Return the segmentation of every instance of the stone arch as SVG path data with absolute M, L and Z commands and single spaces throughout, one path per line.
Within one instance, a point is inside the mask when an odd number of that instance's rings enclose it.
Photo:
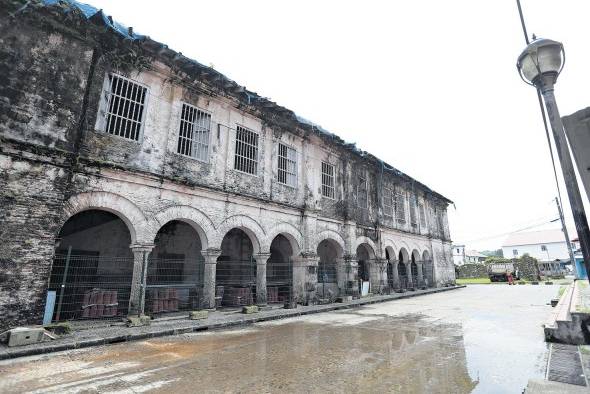
M 431 260 L 430 254 L 428 250 L 424 250 L 422 254 L 422 259 L 423 261 L 427 261 Z
M 398 253 L 398 255 L 402 254 L 401 255 L 403 258 L 403 263 L 408 264 L 410 261 L 410 255 L 405 247 L 401 247 Z M 398 259 L 399 261 L 399 258 Z
M 367 250 L 371 258 L 373 259 L 376 257 L 378 250 L 374 242 L 369 238 L 365 236 L 361 236 L 356 238 L 354 246 L 352 252 L 356 253 L 357 248 L 362 245 L 368 246 Z
M 399 250 L 399 248 L 393 240 L 389 238 L 387 238 L 382 240 L 382 248 L 383 246 L 382 255 L 384 259 L 386 255 L 386 251 L 388 251 L 391 258 L 393 259 L 397 259 L 397 254 Z
M 209 247 L 221 248 L 221 244 L 225 235 L 233 228 L 237 228 L 244 231 L 251 240 L 253 248 L 253 253 L 268 252 L 268 249 L 261 249 L 267 245 L 263 244 L 266 239 L 266 233 L 262 227 L 257 221 L 246 215 L 235 215 L 230 217 L 229 217 L 223 222 L 219 226 L 216 232 L 215 241 L 213 242 L 209 241 Z
M 148 243 L 152 240 L 145 234 L 149 234 L 149 229 L 148 220 L 140 208 L 128 199 L 115 193 L 100 191 L 94 192 L 84 192 L 71 197 L 65 204 L 63 212 L 60 219 L 59 228 L 61 229 L 67 220 L 76 214 L 84 211 L 94 209 L 108 211 L 118 216 L 128 227 L 131 237 L 132 244 L 139 243 Z
M 421 256 L 420 252 L 416 249 L 413 249 L 411 255 L 411 256 L 415 262 L 417 262 L 421 261 Z
M 156 231 L 150 234 L 152 242 L 154 240 L 159 229 L 167 223 L 174 220 L 182 221 L 192 226 L 199 235 L 203 250 L 209 247 L 210 238 L 215 235 L 216 231 L 213 223 L 208 216 L 196 208 L 184 205 L 169 207 L 158 213 L 154 218 L 156 223 L 150 227 Z
M 328 239 L 338 244 L 340 247 L 343 253 L 346 253 L 346 249 L 345 242 L 342 236 L 337 232 L 333 230 L 322 230 L 317 236 L 316 241 L 313 246 L 313 250 L 316 251 L 320 243 L 324 240 Z
M 285 222 L 281 222 L 274 226 L 268 231 L 267 236 L 264 241 L 263 250 L 269 250 L 272 242 L 276 236 L 281 235 L 285 236 L 289 241 L 291 245 L 293 251 L 293 255 L 295 256 L 299 255 L 301 250 L 303 246 L 303 236 L 299 230 L 293 225 L 289 223 Z

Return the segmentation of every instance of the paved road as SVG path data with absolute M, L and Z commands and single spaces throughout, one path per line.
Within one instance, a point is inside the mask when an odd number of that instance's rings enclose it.
M 464 289 L 368 306 L 354 310 L 331 312 L 284 320 L 263 323 L 238 329 L 208 332 L 156 339 L 0 362 L 0 392 L 53 392 L 58 393 L 99 392 L 129 393 L 150 391 L 169 392 L 357 392 L 452 393 L 521 393 L 529 378 L 543 378 L 548 353 L 541 326 L 550 312 L 547 302 L 557 294 L 558 286 L 535 286 L 475 285 Z

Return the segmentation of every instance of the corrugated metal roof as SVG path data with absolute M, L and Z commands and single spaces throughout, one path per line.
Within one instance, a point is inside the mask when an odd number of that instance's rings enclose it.
M 561 229 L 549 229 L 547 230 L 543 230 L 513 233 L 508 236 L 502 245 L 503 246 L 511 246 L 532 245 L 565 242 L 565 237 Z M 577 233 L 568 229 L 570 237 L 577 237 Z

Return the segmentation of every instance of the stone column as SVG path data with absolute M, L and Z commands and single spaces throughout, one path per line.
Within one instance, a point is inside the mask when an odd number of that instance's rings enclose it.
M 256 305 L 263 306 L 267 304 L 267 297 L 266 266 L 267 262 L 271 255 L 270 253 L 260 253 L 253 255 L 256 260 Z
M 296 302 L 301 304 L 308 305 L 312 303 L 316 296 L 317 282 L 317 273 L 319 258 L 315 253 L 309 252 L 302 252 L 300 256 L 293 261 L 293 284 L 293 297 Z
M 217 259 L 221 254 L 221 250 L 217 248 L 209 248 L 201 251 L 204 261 L 203 288 L 203 297 L 201 307 L 205 309 L 215 309 L 216 307 L 215 301 L 216 289 L 216 267 Z
M 343 268 L 340 268 L 342 272 L 341 275 L 343 279 L 342 287 L 340 287 L 341 291 L 341 295 L 351 295 L 356 297 L 359 295 L 358 282 L 358 263 L 355 255 L 347 255 L 342 259 L 344 264 L 338 264 Z M 341 282 L 339 281 L 339 287 Z
M 132 279 L 129 302 L 128 315 L 135 315 L 139 316 L 144 314 L 145 302 L 146 282 L 148 266 L 148 256 L 154 246 L 153 244 L 136 244 L 130 246 L 134 257 L 133 256 L 134 261 Z
M 370 279 L 371 287 L 370 292 L 374 294 L 378 294 L 382 293 L 384 285 L 384 280 L 386 276 L 387 264 L 387 260 L 376 258 L 370 262 Z
M 417 266 L 417 278 L 418 282 L 417 286 L 420 287 L 422 286 L 424 282 L 423 271 L 423 263 L 421 260 L 420 262 L 416 262 Z

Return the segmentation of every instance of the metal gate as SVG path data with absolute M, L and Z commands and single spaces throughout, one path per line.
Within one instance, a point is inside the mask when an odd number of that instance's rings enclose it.
M 267 303 L 275 303 L 290 304 L 293 300 L 293 271 L 291 259 L 283 260 L 267 260 L 266 272 L 267 292 Z
M 216 271 L 216 307 L 236 307 L 255 304 L 256 299 L 256 262 L 252 258 L 245 260 L 227 260 L 220 257 L 217 262 Z
M 426 288 L 427 287 L 434 287 L 434 271 L 432 261 L 424 261 L 423 266 L 423 275 Z
M 318 283 L 316 292 L 318 293 L 318 297 L 329 301 L 333 301 L 338 294 L 337 269 L 336 262 L 326 262 L 318 261 L 317 278 Z
M 148 314 L 155 315 L 166 313 L 197 310 L 203 308 L 203 281 L 204 259 L 185 259 L 183 255 L 173 255 L 169 254 L 164 257 L 150 258 L 148 262 L 146 285 L 146 300 L 145 309 Z
M 49 282 L 48 290 L 56 292 L 56 299 L 52 319 L 54 321 L 89 319 L 106 319 L 126 316 L 128 312 L 130 294 L 133 272 L 133 257 L 101 257 L 96 253 L 79 251 L 70 249 L 67 253 L 58 253 L 54 256 L 52 269 Z

